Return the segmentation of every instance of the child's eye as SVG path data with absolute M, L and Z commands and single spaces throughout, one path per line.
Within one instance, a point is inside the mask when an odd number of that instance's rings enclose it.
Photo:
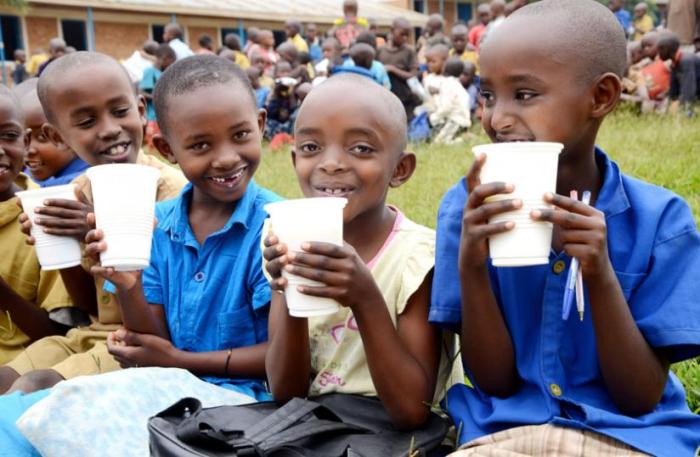
M 305 143 L 307 144 L 302 144 L 299 149 L 301 152 L 308 153 L 314 153 L 319 151 L 320 149 L 318 145 L 311 143 Z
M 44 131 L 41 131 L 35 135 L 35 139 L 39 142 L 41 143 L 45 143 L 49 141 L 47 136 L 42 132 Z
M 208 150 L 210 146 L 209 143 L 204 142 L 200 142 L 194 144 L 188 147 L 190 148 L 187 148 L 193 150 L 196 152 L 202 152 Z
M 0 134 L 0 138 L 4 141 L 13 142 L 17 140 L 20 136 L 21 135 L 17 132 L 11 131 L 7 131 L 5 132 L 1 132 Z
M 517 91 L 515 95 L 516 100 L 525 101 L 527 101 L 531 99 L 537 95 L 537 94 L 531 91 L 527 91 L 521 90 L 522 91 Z
M 116 109 L 113 111 L 113 114 L 117 117 L 125 117 L 129 112 L 129 107 L 124 107 L 126 108 L 122 108 Z
M 372 153 L 374 149 L 366 145 L 358 144 L 360 145 L 355 145 L 350 148 L 350 152 L 356 154 L 364 155 Z
M 484 103 L 488 103 L 492 101 L 493 101 L 493 94 L 489 91 L 481 90 L 480 93 L 481 98 L 483 99 Z
M 234 140 L 239 141 L 241 141 L 245 139 L 250 135 L 250 131 L 246 131 L 248 130 L 244 131 L 236 132 L 233 136 Z
M 76 123 L 77 128 L 86 129 L 92 127 L 95 123 L 95 119 L 93 118 L 87 118 Z

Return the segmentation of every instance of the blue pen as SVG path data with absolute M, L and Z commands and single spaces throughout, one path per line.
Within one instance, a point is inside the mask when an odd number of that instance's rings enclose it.
M 562 307 L 562 319 L 567 320 L 574 300 L 576 295 L 575 291 L 579 264 L 577 258 L 572 258 L 566 282 Z M 578 200 L 578 194 L 576 190 L 572 190 L 570 193 L 570 197 L 575 200 Z
M 576 303 L 580 321 L 583 321 L 584 317 L 584 312 L 585 304 L 583 286 L 582 273 L 580 268 L 576 268 L 578 269 L 576 279 Z M 582 202 L 587 205 L 590 205 L 591 191 L 584 191 L 582 195 Z

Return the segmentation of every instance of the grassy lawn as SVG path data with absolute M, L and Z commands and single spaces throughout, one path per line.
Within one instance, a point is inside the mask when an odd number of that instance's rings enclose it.
M 598 143 L 620 166 L 625 173 L 667 188 L 681 195 L 692 207 L 696 222 L 700 221 L 700 121 L 672 117 L 640 116 L 621 110 L 607 120 L 600 134 Z M 418 167 L 412 179 L 403 187 L 390 191 L 389 202 L 399 206 L 412 220 L 434 228 L 439 203 L 446 190 L 465 174 L 472 160 L 471 145 L 489 142 L 482 132 L 478 132 L 470 142 L 459 146 L 416 145 L 411 148 L 418 156 Z M 266 153 L 256 178 L 260 184 L 288 198 L 301 197 L 288 150 Z M 694 360 L 675 365 L 674 369 L 685 384 L 691 409 L 700 413 L 700 361 Z

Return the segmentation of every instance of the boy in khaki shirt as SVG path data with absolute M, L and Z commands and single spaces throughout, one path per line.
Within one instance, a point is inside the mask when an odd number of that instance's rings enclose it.
M 30 181 L 26 175 L 20 173 L 28 144 L 29 137 L 26 133 L 18 101 L 4 85 L 0 89 L 0 243 L 3 253 L 0 257 L 0 363 L 5 363 L 20 353 L 25 346 L 40 338 L 65 332 L 67 328 L 64 324 L 70 325 L 69 313 L 64 311 L 73 305 L 57 271 L 41 271 L 34 248 L 24 243 L 23 236 L 16 224 L 21 211 L 17 204 L 16 192 L 38 187 Z
M 180 172 L 145 154 L 140 150 L 145 122 L 145 107 L 143 99 L 134 95 L 128 76 L 115 60 L 100 53 L 78 52 L 66 56 L 49 67 L 40 79 L 38 89 L 41 102 L 49 122 L 45 130 L 51 141 L 59 146 L 67 145 L 92 166 L 113 163 L 137 163 L 158 168 L 161 173 L 158 185 L 157 200 L 176 197 L 187 182 Z M 92 277 L 88 272 L 90 264 L 86 256 L 83 266 L 60 270 L 67 289 L 77 306 L 90 311 L 93 323 L 89 327 L 73 329 L 64 337 L 45 338 L 31 345 L 10 363 L 0 368 L 0 391 L 17 390 L 28 392 L 50 387 L 64 379 L 116 370 L 120 367 L 107 351 L 105 343 L 108 333 L 120 327 L 121 319 L 114 296 L 103 291 L 103 281 Z M 49 200 L 39 213 L 37 222 L 50 234 L 74 236 L 83 242 L 88 229 L 85 217 L 92 209 L 90 181 L 83 175 L 74 180 L 78 188 L 79 201 Z M 30 224 L 25 216 L 21 218 L 25 234 L 29 231 Z

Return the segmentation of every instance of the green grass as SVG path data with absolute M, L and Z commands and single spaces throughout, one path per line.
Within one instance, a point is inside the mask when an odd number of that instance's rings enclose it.
M 700 221 L 700 121 L 677 117 L 639 116 L 623 108 L 608 118 L 604 124 L 597 142 L 620 166 L 625 173 L 672 190 L 682 196 L 691 205 L 696 221 Z M 389 202 L 396 205 L 413 220 L 431 227 L 435 226 L 438 205 L 446 190 L 465 174 L 471 162 L 471 146 L 489 141 L 479 130 L 469 142 L 456 146 L 412 145 L 411 149 L 417 154 L 418 166 L 412 179 L 402 187 L 391 191 L 389 195 Z M 256 178 L 260 184 L 288 198 L 302 197 L 294 172 L 288 150 L 275 152 L 266 152 Z M 674 365 L 674 370 L 684 383 L 691 409 L 700 413 L 700 363 L 697 359 Z

